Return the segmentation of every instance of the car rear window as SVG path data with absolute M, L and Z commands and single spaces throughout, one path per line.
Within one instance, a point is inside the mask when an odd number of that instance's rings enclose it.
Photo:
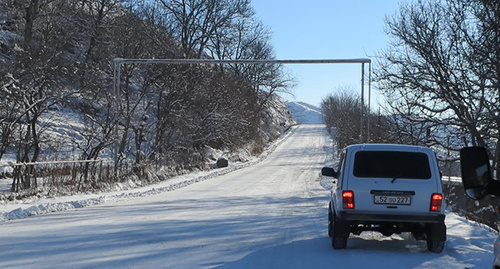
M 428 157 L 425 153 L 389 151 L 360 151 L 355 154 L 354 169 L 354 176 L 364 178 L 395 178 L 418 179 L 431 179 L 431 174 Z

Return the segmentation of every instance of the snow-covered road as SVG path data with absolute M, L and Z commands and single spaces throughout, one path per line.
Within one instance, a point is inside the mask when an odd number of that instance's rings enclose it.
M 110 201 L 100 205 L 15 220 L 0 222 L 0 268 L 257 268 L 388 268 L 489 268 L 492 260 L 492 243 L 496 235 L 494 231 L 449 213 L 447 217 L 448 239 L 445 249 L 441 254 L 428 253 L 424 241 L 417 241 L 405 234 L 386 238 L 377 233 L 366 233 L 348 239 L 348 249 L 333 251 L 326 231 L 328 192 L 320 184 L 320 172 L 331 147 L 323 125 L 302 125 L 264 161 L 255 165 L 169 192 L 117 201 Z

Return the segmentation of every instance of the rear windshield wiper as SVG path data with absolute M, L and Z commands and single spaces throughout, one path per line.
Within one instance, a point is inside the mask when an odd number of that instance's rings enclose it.
M 402 175 L 403 176 L 405 172 L 403 171 L 399 173 L 391 180 L 391 183 L 394 183 L 399 177 L 400 179 Z
M 403 177 L 401 176 L 405 175 L 405 173 L 408 167 L 408 165 L 407 163 L 401 171 L 400 169 L 400 172 L 392 179 L 391 183 L 394 183 L 397 179 Z

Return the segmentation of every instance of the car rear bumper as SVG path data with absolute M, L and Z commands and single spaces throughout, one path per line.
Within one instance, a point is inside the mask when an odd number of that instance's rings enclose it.
M 352 221 L 357 221 L 380 222 L 409 222 L 416 223 L 414 222 L 427 223 L 440 223 L 444 222 L 445 218 L 445 214 L 431 215 L 394 215 L 384 214 L 362 213 L 338 212 L 338 218 L 343 220 Z

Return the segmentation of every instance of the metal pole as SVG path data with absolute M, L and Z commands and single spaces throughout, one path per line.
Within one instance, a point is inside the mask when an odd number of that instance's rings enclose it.
M 115 58 L 113 62 L 113 67 L 114 77 L 113 79 L 114 97 L 113 99 L 115 102 L 114 106 L 116 115 L 115 116 L 119 113 L 120 109 L 121 93 L 120 85 L 121 71 L 121 64 L 123 63 L 120 59 L 116 58 Z M 118 124 L 116 124 L 114 132 L 115 132 L 115 153 L 114 160 L 115 168 L 117 167 L 118 161 L 119 142 L 118 131 Z
M 362 143 L 364 142 L 363 135 L 363 130 L 364 126 L 363 122 L 364 112 L 364 71 L 365 73 L 364 63 L 362 63 L 361 66 L 361 107 L 360 126 L 360 143 Z
M 311 59 L 289 60 L 271 60 L 267 59 L 255 60 L 227 60 L 205 59 L 135 59 L 119 58 L 115 58 L 113 62 L 122 63 L 132 63 L 155 64 L 222 64 L 337 64 L 360 63 L 370 63 L 372 59 L 365 58 L 343 59 Z
M 371 61 L 369 64 L 368 84 L 368 102 L 367 121 L 367 142 L 370 143 L 370 126 L 371 108 Z

